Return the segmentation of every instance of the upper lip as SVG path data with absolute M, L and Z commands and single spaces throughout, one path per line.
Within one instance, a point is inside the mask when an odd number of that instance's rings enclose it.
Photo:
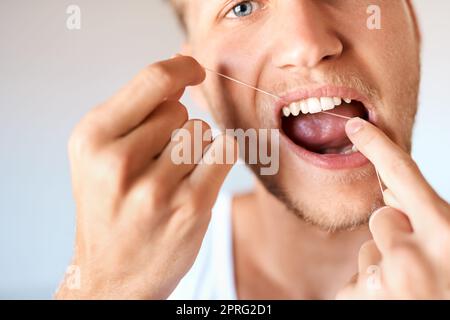
M 292 90 L 280 96 L 281 99 L 277 102 L 275 108 L 275 112 L 276 118 L 280 119 L 281 109 L 286 106 L 294 102 L 297 102 L 309 98 L 332 97 L 349 98 L 349 99 L 361 102 L 367 110 L 368 112 L 370 122 L 375 123 L 376 120 L 374 107 L 369 98 L 358 90 L 348 87 L 326 85 L 321 87 L 311 88 L 301 88 L 296 90 Z

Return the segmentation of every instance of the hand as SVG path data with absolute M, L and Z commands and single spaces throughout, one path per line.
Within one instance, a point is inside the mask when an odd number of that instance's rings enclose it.
M 200 144 L 203 151 L 203 163 L 193 158 L 193 164 L 174 164 L 171 158 L 171 152 L 177 143 L 171 140 L 172 133 L 179 128 L 187 129 L 193 138 L 194 120 L 189 120 L 186 108 L 178 101 L 187 86 L 200 84 L 205 78 L 204 70 L 193 58 L 179 56 L 173 59 L 153 64 L 145 69 L 133 80 L 110 99 L 88 113 L 75 129 L 69 143 L 69 151 L 74 193 L 77 209 L 76 247 L 73 264 L 79 267 L 81 284 L 79 290 L 72 290 L 63 282 L 55 298 L 85 298 L 108 299 L 112 298 L 155 299 L 167 298 L 194 262 L 209 223 L 211 210 L 224 179 L 233 164 L 215 164 L 213 150 L 237 153 L 235 140 L 222 135 L 211 141 Z M 203 133 L 210 128 L 202 122 Z
M 337 299 L 450 299 L 450 206 L 429 186 L 411 157 L 396 145 L 380 130 L 364 120 L 356 118 L 349 121 L 346 127 L 347 134 L 356 147 L 374 164 L 387 188 L 384 192 L 384 201 L 388 206 L 378 210 L 372 215 L 369 225 L 373 240 L 363 245 L 359 254 L 359 273 L 348 286 L 338 294 Z

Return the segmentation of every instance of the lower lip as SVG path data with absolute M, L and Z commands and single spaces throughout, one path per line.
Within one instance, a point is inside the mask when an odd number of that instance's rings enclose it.
M 353 169 L 359 168 L 366 165 L 370 163 L 368 159 L 363 155 L 359 152 L 354 153 L 345 155 L 343 154 L 318 154 L 310 151 L 296 144 L 285 135 L 281 133 L 281 140 L 286 142 L 289 148 L 298 156 L 303 160 L 310 163 L 315 166 L 324 169 L 334 170 Z

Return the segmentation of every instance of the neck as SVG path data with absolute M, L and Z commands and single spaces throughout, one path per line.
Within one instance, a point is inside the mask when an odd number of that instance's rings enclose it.
M 362 227 L 356 230 L 331 233 L 322 230 L 305 222 L 288 210 L 283 204 L 270 194 L 266 190 L 258 181 L 254 193 L 237 198 L 233 209 L 234 215 L 236 270 L 236 275 L 238 294 L 242 293 L 241 298 L 254 298 L 255 294 L 262 295 L 255 298 L 333 299 L 338 290 L 342 288 L 357 271 L 357 259 L 360 246 L 371 237 L 367 227 Z

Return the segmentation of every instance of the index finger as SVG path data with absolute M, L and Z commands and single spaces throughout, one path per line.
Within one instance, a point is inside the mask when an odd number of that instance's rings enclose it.
M 95 117 L 99 120 L 94 122 L 100 126 L 101 131 L 108 138 L 114 138 L 126 134 L 137 126 L 160 104 L 172 96 L 175 96 L 186 87 L 200 84 L 205 78 L 205 72 L 203 68 L 194 58 L 187 56 L 178 56 L 172 59 L 159 62 L 151 65 L 144 69 L 131 81 L 111 98 L 94 110 Z
M 437 206 L 439 202 L 439 197 L 427 182 L 410 156 L 397 145 L 393 142 L 379 129 L 370 123 L 360 118 L 355 118 L 347 122 L 346 129 L 347 135 L 361 153 L 363 153 L 374 165 L 378 170 L 385 184 L 393 193 L 415 227 L 419 224 L 428 223 L 430 218 L 430 209 Z

